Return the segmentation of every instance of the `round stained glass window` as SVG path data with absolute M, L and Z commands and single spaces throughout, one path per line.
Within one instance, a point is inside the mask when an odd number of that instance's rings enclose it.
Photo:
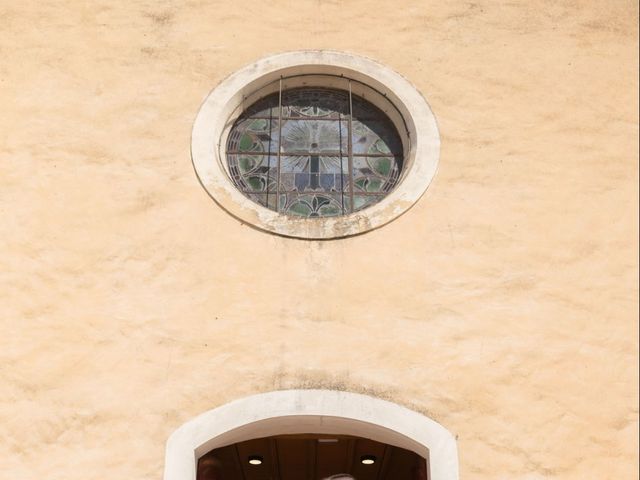
M 283 90 L 267 96 L 247 108 L 235 122 L 228 136 L 226 152 L 229 172 L 233 183 L 243 194 L 259 204 L 281 213 L 304 217 L 323 217 L 344 215 L 367 208 L 383 199 L 398 183 L 403 165 L 403 152 L 401 139 L 392 121 L 378 108 L 364 99 L 347 91 L 329 88 L 302 87 Z

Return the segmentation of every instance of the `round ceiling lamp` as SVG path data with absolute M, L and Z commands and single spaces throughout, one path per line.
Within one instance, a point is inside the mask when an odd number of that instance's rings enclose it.
M 375 463 L 376 461 L 376 457 L 372 455 L 363 455 L 360 460 L 363 465 L 371 465 Z

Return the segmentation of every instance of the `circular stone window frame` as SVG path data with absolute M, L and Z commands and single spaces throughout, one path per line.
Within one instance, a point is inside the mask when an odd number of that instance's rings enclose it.
M 435 118 L 427 102 L 417 89 L 400 75 L 387 67 L 367 58 L 347 53 L 331 51 L 296 51 L 269 56 L 243 68 L 225 79 L 206 97 L 198 113 L 192 130 L 191 151 L 193 164 L 200 182 L 212 198 L 226 211 L 244 223 L 265 231 L 288 237 L 308 239 L 332 239 L 356 235 L 381 227 L 401 215 L 414 205 L 425 192 L 436 173 L 439 158 L 440 138 Z M 353 90 L 354 94 L 366 95 L 366 91 L 371 92 L 365 99 L 382 108 L 397 128 L 402 139 L 404 152 L 403 167 L 398 185 L 379 202 L 362 210 L 340 216 L 312 218 L 297 217 L 276 212 L 254 202 L 239 191 L 229 176 L 226 158 L 226 138 L 233 124 L 244 109 L 276 88 L 280 80 L 288 77 L 301 78 L 306 77 L 305 86 L 334 88 L 341 77 L 352 80 L 361 90 Z M 394 108 L 384 108 L 386 102 L 392 104 Z M 294 88 L 298 84 L 285 87 Z
M 252 439 L 277 435 L 310 433 L 317 434 L 352 435 L 366 438 L 410 450 L 427 460 L 428 480 L 459 480 L 457 444 L 454 436 L 440 424 L 423 415 L 391 402 L 360 394 L 330 390 L 284 390 L 255 395 L 237 400 L 204 413 L 179 427 L 168 439 L 166 448 L 164 480 L 196 480 L 198 459 L 213 449 Z

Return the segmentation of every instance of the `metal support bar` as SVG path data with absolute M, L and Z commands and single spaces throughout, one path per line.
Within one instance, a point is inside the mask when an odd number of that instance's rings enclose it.
M 280 207 L 280 187 L 281 159 L 282 139 L 281 135 L 282 131 L 282 76 L 279 81 L 278 120 L 278 141 L 277 164 L 277 172 L 276 195 L 276 211 L 279 211 Z
M 354 192 L 353 171 L 353 167 L 352 128 L 352 119 L 353 115 L 352 102 L 352 94 L 351 81 L 349 78 L 348 88 L 349 96 L 349 105 L 348 128 L 348 160 L 349 180 L 349 184 L 350 206 L 349 213 L 354 212 Z

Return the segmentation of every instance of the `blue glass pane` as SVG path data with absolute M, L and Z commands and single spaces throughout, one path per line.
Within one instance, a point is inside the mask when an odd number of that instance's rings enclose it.
M 340 192 L 348 182 L 348 159 L 343 157 L 307 156 L 281 156 L 280 192 L 296 191 L 300 192 L 311 191 Z

